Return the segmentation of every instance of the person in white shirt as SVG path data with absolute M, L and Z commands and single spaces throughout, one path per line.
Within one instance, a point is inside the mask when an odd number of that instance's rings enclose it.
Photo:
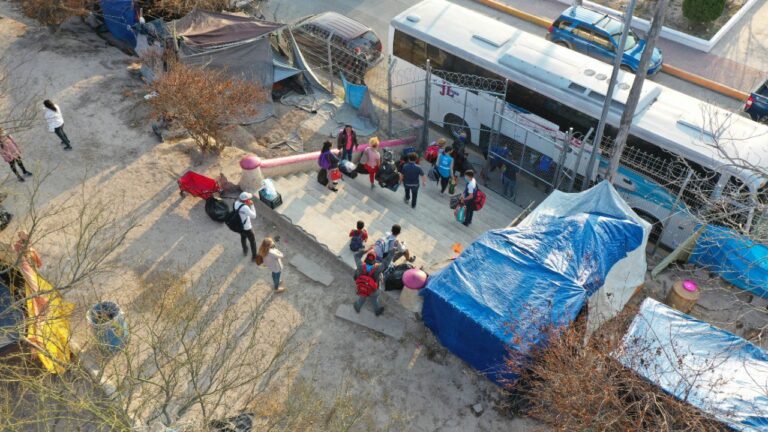
M 49 132 L 54 132 L 61 140 L 62 144 L 64 144 L 64 150 L 70 150 L 72 149 L 70 141 L 63 129 L 64 121 L 60 108 L 50 100 L 44 100 L 44 114 L 48 127 Z
M 386 233 L 385 236 L 375 242 L 372 250 L 376 256 L 377 261 L 382 262 L 391 255 L 391 259 L 390 262 L 393 263 L 403 256 L 408 262 L 415 262 L 416 256 L 411 254 L 409 250 L 405 247 L 405 243 L 401 241 L 397 238 L 401 232 L 401 227 L 397 224 L 392 226 L 391 231 Z
M 471 224 L 475 205 L 475 200 L 477 192 L 477 184 L 475 179 L 473 170 L 467 170 L 464 175 L 465 175 L 466 186 L 461 199 L 462 204 L 465 206 L 465 219 L 462 225 L 468 226 Z
M 247 256 L 248 252 L 246 241 L 250 242 L 251 253 L 253 261 L 256 261 L 257 254 L 255 236 L 251 220 L 257 218 L 252 199 L 253 195 L 247 192 L 242 192 L 233 206 L 234 210 L 238 212 L 243 226 L 243 230 L 240 234 L 241 238 L 241 243 L 244 255 Z
M 281 286 L 281 276 L 283 268 L 282 259 L 284 257 L 283 253 L 276 248 L 275 240 L 267 236 L 262 242 L 259 248 L 259 255 L 262 259 L 264 264 L 269 268 L 272 274 L 273 285 L 275 292 L 282 292 L 286 289 Z

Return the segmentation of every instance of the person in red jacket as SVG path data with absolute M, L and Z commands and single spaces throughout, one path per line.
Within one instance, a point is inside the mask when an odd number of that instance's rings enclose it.
M 23 174 L 27 176 L 32 176 L 31 172 L 27 171 L 22 161 L 21 152 L 14 139 L 1 128 L 0 129 L 0 154 L 5 161 L 5 162 L 9 163 L 11 169 L 21 183 L 26 180 L 19 173 L 16 168 L 16 164 L 21 169 Z

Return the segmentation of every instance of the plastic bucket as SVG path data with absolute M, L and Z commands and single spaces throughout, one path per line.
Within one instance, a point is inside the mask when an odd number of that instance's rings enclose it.
M 91 307 L 86 314 L 87 321 L 93 332 L 97 343 L 108 350 L 114 352 L 123 349 L 129 340 L 129 333 L 127 323 L 120 307 L 115 302 L 100 302 Z

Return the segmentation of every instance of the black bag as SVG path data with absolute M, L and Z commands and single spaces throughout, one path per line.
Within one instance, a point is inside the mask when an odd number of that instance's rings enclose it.
M 449 205 L 451 209 L 456 209 L 458 206 L 460 202 L 461 196 L 462 195 L 458 194 L 450 197 Z
M 246 204 L 238 203 L 241 205 L 233 204 L 233 210 L 228 213 L 226 218 L 224 222 L 232 232 L 241 233 L 246 232 L 243 226 L 243 222 L 239 213 L 239 209 Z
M 0 206 L 0 231 L 4 230 L 9 224 L 13 218 L 13 215 Z
M 271 199 L 269 199 L 264 195 L 260 193 L 259 195 L 260 201 L 266 204 L 270 209 L 274 209 L 282 204 L 282 199 L 280 193 L 277 193 L 276 196 Z
M 368 174 L 368 172 L 363 163 L 358 163 L 360 164 L 357 164 L 355 171 L 360 174 Z
M 222 200 L 214 197 L 206 199 L 205 206 L 205 210 L 209 217 L 213 220 L 219 222 L 224 222 L 227 218 L 229 211 L 228 205 Z
M 404 263 L 399 265 L 392 267 L 386 271 L 384 276 L 385 282 L 385 291 L 400 290 L 404 289 L 404 284 L 402 280 L 405 272 L 410 269 L 414 268 L 414 266 L 408 263 Z
M 328 173 L 326 169 L 320 169 L 318 172 L 317 176 L 317 180 L 321 185 L 326 186 L 327 186 L 329 181 L 328 178 Z
M 376 179 L 382 187 L 390 187 L 394 182 L 399 183 L 399 173 L 396 165 L 394 161 L 390 160 L 384 162 L 380 167 L 376 175 Z
M 356 170 L 358 168 L 353 163 L 346 160 L 342 160 L 339 165 L 339 169 L 341 173 L 351 178 L 356 178 L 358 174 Z

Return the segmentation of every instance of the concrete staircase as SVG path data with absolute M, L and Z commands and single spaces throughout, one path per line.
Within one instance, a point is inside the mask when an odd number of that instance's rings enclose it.
M 369 240 L 366 246 L 370 246 L 396 223 L 402 226 L 400 238 L 417 258 L 416 265 L 431 269 L 444 266 L 453 254 L 452 245 L 459 242 L 464 248 L 485 231 L 507 226 L 523 209 L 485 187 L 487 202 L 482 210 L 475 213 L 472 225 L 468 228 L 456 222 L 449 204 L 449 193 L 441 194 L 434 182 L 428 181 L 426 187 L 420 187 L 417 208 L 413 209 L 403 202 L 404 194 L 402 186 L 396 193 L 378 186 L 371 190 L 367 175 L 359 175 L 355 180 L 345 176 L 339 184 L 339 192 L 335 193 L 316 182 L 316 172 L 293 174 L 273 180 L 284 202 L 275 210 L 316 240 L 354 269 L 353 253 L 349 250 L 349 231 L 354 228 L 357 220 L 363 220 L 369 233 Z M 422 165 L 426 173 L 427 165 Z

